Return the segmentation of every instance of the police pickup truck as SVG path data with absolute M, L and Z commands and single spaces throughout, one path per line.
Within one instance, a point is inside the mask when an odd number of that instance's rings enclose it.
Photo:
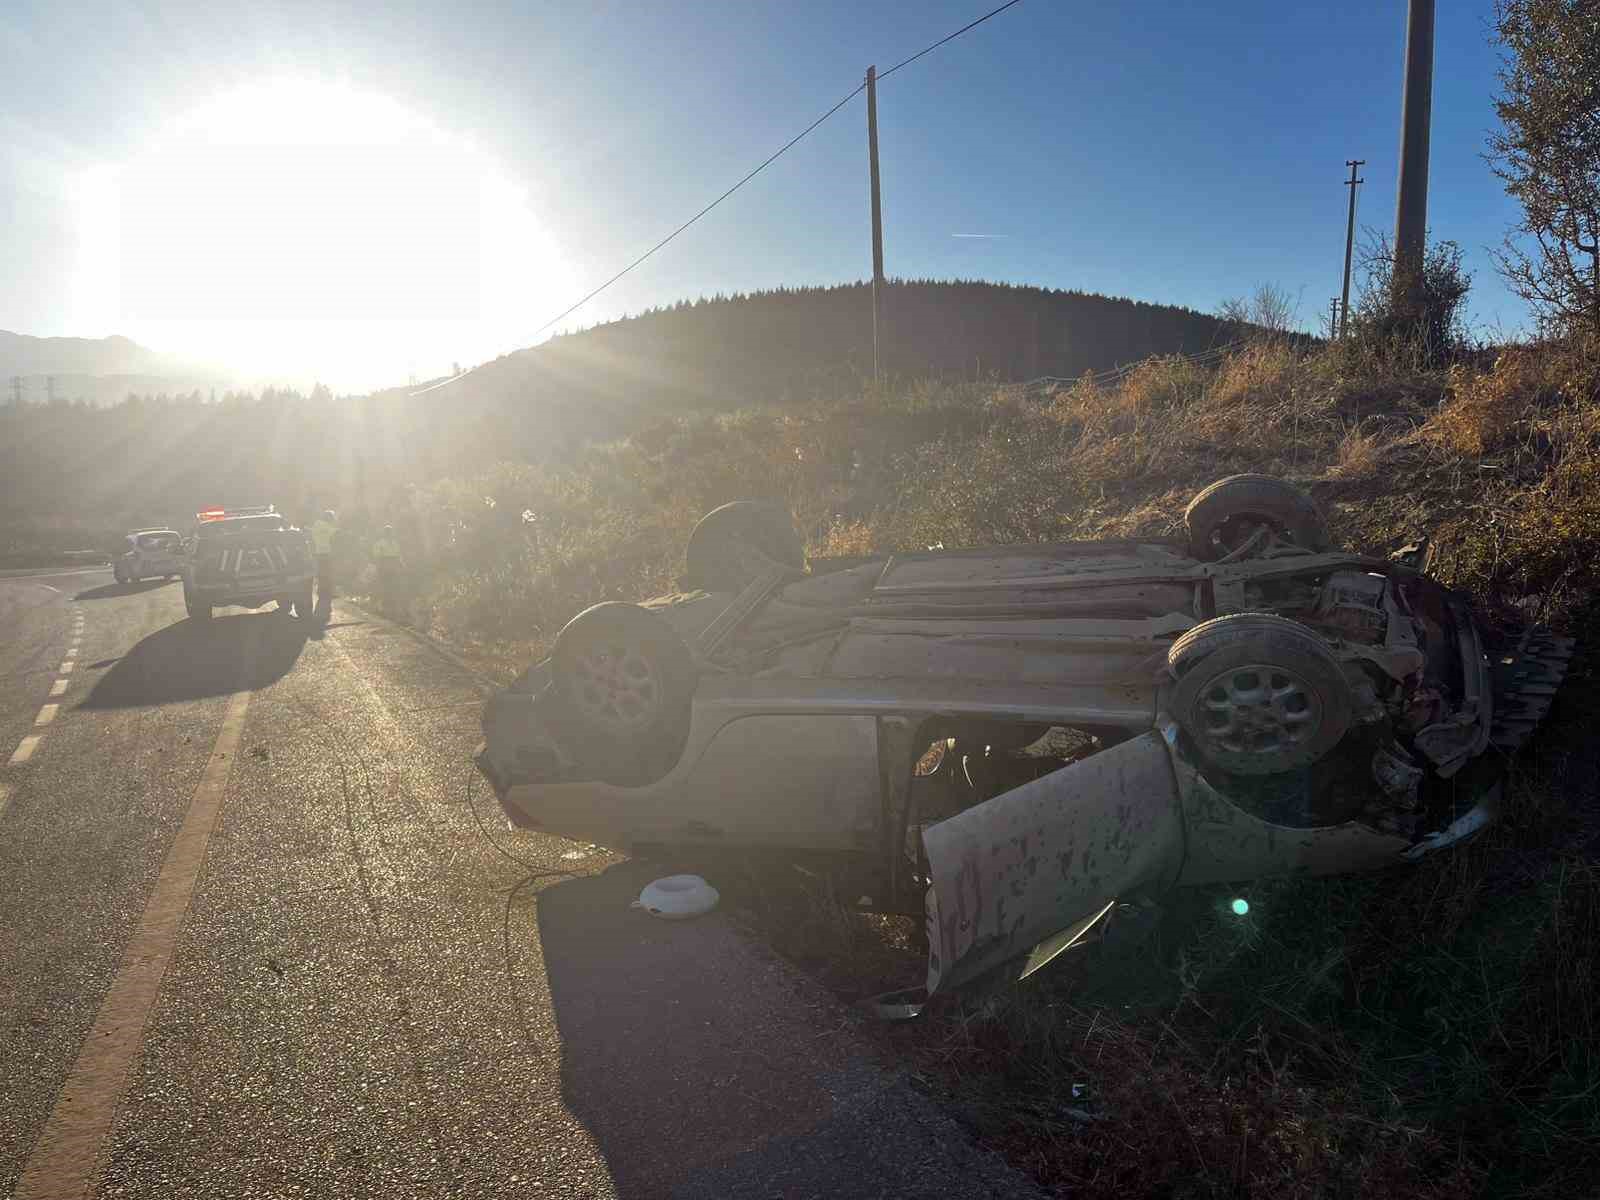
M 276 600 L 278 610 L 287 616 L 292 608 L 300 619 L 311 619 L 314 569 L 305 533 L 269 505 L 243 508 L 213 508 L 199 511 L 184 573 L 184 600 L 189 617 L 209 621 L 215 608 L 230 605 L 256 609 Z

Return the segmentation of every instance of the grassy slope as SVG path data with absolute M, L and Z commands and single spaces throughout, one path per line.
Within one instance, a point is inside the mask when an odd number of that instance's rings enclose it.
M 1600 1191 L 1600 847 L 1592 673 L 1600 640 L 1600 401 L 1594 357 L 1549 350 L 1507 352 L 1495 366 L 1415 371 L 1341 348 L 1307 356 L 1260 344 L 1211 369 L 1152 360 L 1111 392 L 1081 386 L 1032 397 L 973 386 L 929 387 L 794 408 L 675 419 L 582 455 L 558 472 L 506 464 L 422 494 L 411 535 L 430 572 L 410 606 L 413 618 L 510 665 L 527 661 L 584 604 L 667 588 L 694 518 L 738 496 L 781 496 L 818 553 L 1175 531 L 1188 496 L 1211 479 L 1245 469 L 1289 476 L 1313 492 L 1344 543 L 1381 554 L 1430 529 L 1442 547 L 1436 574 L 1474 592 L 1489 610 L 1515 607 L 1583 638 L 1578 662 L 1544 733 L 1510 768 L 1510 816 L 1473 844 L 1416 868 L 1360 879 L 1254 884 L 1247 919 L 1228 914 L 1223 892 L 1189 893 L 1168 912 L 1157 937 L 1130 954 L 1094 949 L 1018 988 L 972 997 L 883 1036 L 981 1132 L 1052 1186 L 1084 1196 L 1591 1195 Z M 826 969 L 843 992 L 866 993 L 915 968 L 915 931 L 839 911 L 815 895 L 794 906 L 759 888 L 749 908 L 781 949 Z

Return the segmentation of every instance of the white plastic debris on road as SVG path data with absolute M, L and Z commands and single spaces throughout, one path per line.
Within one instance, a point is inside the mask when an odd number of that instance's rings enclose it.
M 634 906 L 642 908 L 656 916 L 671 920 L 688 919 L 711 911 L 719 901 L 719 892 L 698 875 L 686 874 L 670 876 L 655 880 L 644 888 Z

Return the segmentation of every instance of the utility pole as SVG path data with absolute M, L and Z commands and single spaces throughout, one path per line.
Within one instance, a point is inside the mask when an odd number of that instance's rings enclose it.
M 1427 204 L 1435 12 L 1434 0 L 1409 0 L 1403 99 L 1400 164 L 1395 233 L 1394 300 L 1402 312 L 1413 313 L 1420 298 L 1427 223 Z
M 1340 319 L 1341 301 L 1339 297 L 1332 297 L 1330 301 L 1330 312 L 1329 337 L 1330 341 L 1338 336 L 1342 336 Z
M 1364 179 L 1357 177 L 1357 170 L 1366 160 L 1346 160 L 1346 164 L 1350 169 L 1350 179 L 1344 184 L 1350 189 L 1348 210 L 1346 250 L 1344 261 L 1343 284 L 1339 310 L 1340 319 L 1337 328 L 1337 336 L 1342 339 L 1347 329 L 1353 244 L 1354 219 L 1356 210 L 1357 190 Z
M 873 253 L 873 274 L 872 289 L 874 356 L 874 383 L 881 383 L 880 312 L 880 287 L 883 283 L 883 258 L 876 97 L 876 65 L 868 67 L 866 77 Z

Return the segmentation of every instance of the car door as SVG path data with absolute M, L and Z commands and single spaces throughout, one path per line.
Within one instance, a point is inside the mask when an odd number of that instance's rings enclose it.
M 1119 899 L 1163 891 L 1177 879 L 1184 860 L 1184 817 L 1178 780 L 1162 735 L 1153 730 L 1013 789 L 922 830 L 931 884 L 925 898 L 929 953 L 927 992 L 955 987 L 1007 962 L 1026 960 L 1025 975 L 1067 948 Z

